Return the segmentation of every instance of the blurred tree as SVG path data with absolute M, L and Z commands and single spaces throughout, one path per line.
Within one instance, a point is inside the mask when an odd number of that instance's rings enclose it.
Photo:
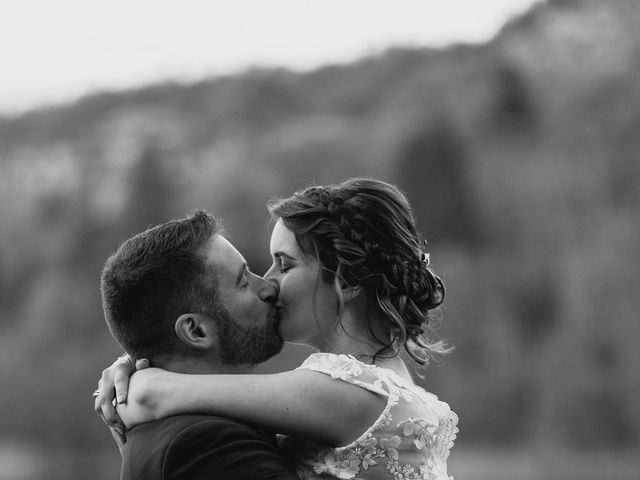
M 536 101 L 524 75 L 515 64 L 503 61 L 496 66 L 495 77 L 495 94 L 494 103 L 490 108 L 490 125 L 499 130 L 503 130 L 510 134 L 525 131 L 531 134 L 531 128 L 535 125 L 536 115 L 535 109 Z
M 467 178 L 470 174 L 465 141 L 450 121 L 443 116 L 425 123 L 401 144 L 396 158 L 398 183 L 406 189 L 419 222 L 419 227 L 429 241 L 450 242 L 468 246 L 477 245 L 481 238 L 480 228 L 476 221 L 477 217 L 474 210 L 472 182 Z
M 138 160 L 135 166 L 128 186 L 129 194 L 124 216 L 124 231 L 127 236 L 137 233 L 151 226 L 167 221 L 174 212 L 173 206 L 175 191 L 172 183 L 165 171 L 163 154 L 159 143 L 150 141 L 143 146 Z

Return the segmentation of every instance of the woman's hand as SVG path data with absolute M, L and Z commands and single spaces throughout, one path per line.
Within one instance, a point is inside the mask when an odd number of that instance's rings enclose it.
M 149 368 L 135 372 L 130 378 L 128 386 L 128 402 L 116 406 L 117 414 L 127 429 L 131 428 L 139 424 L 157 420 L 180 412 L 181 404 L 185 403 L 182 397 L 188 396 L 188 391 L 182 387 L 185 376 L 157 368 Z
M 109 367 L 102 372 L 102 376 L 98 383 L 98 388 L 94 394 L 95 398 L 94 404 L 94 408 L 100 417 L 111 430 L 114 437 L 123 443 L 127 440 L 124 435 L 125 427 L 115 408 L 116 403 L 123 404 L 127 402 L 128 395 L 129 377 L 138 369 L 143 369 L 149 367 L 149 362 L 145 359 L 141 359 L 134 363 L 131 357 L 126 354 L 121 356 Z M 120 442 L 117 446 L 121 447 Z

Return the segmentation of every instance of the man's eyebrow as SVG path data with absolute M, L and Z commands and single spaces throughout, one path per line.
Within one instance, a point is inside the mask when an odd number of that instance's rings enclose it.
M 243 277 L 245 272 L 247 268 L 247 263 L 245 262 L 243 262 L 239 271 L 236 278 L 236 286 L 238 286 Z

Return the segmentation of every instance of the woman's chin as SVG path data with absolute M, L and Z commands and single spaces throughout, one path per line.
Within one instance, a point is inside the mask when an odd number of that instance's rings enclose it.
M 315 350 L 319 350 L 319 347 L 312 342 L 308 339 L 307 339 L 292 337 L 286 338 L 286 336 L 284 340 L 286 344 L 303 346 L 312 348 Z
M 308 331 L 300 331 L 300 329 L 295 329 L 287 328 L 287 324 L 286 321 L 281 321 L 277 332 L 285 343 L 293 345 L 300 345 L 310 347 L 319 350 L 318 346 L 313 337 Z
M 302 340 L 295 338 L 288 337 L 284 337 L 284 342 L 288 344 L 295 345 L 307 345 L 308 347 L 308 344 Z
M 285 343 L 289 344 L 298 345 L 303 345 L 310 346 L 308 342 L 300 336 L 281 328 L 279 332 L 281 336 Z

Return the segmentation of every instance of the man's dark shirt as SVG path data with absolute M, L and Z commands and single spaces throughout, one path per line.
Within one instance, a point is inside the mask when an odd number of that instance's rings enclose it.
M 124 447 L 121 480 L 211 480 L 218 479 L 241 480 L 298 480 L 286 466 L 278 452 L 275 437 L 258 429 L 230 419 L 215 416 L 195 415 L 177 415 L 135 427 L 127 432 L 127 441 Z

